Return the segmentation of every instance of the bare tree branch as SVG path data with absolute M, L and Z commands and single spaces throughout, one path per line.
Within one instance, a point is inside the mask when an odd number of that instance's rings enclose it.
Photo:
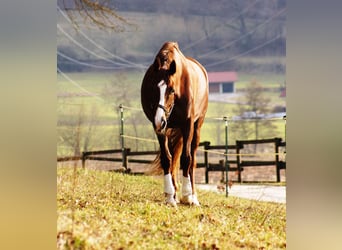
M 110 6 L 110 0 L 105 0 L 101 2 L 97 0 L 73 0 L 69 1 L 63 0 L 62 3 L 63 7 L 67 10 L 67 14 L 77 30 L 79 27 L 79 22 L 73 12 L 69 10 L 76 10 L 86 23 L 88 20 L 90 23 L 95 24 L 98 28 L 103 29 L 108 29 L 117 32 L 123 32 L 127 26 L 137 28 L 137 25 L 128 21 L 128 20 L 120 15 Z M 70 3 L 73 3 L 73 6 L 70 6 Z

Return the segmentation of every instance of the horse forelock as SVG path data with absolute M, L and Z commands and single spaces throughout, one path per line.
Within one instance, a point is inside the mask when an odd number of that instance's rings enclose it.
M 169 42 L 165 42 L 162 47 L 162 50 L 164 48 L 168 48 L 169 49 L 175 47 L 175 48 L 179 48 L 178 43 L 174 41 L 167 41 Z
M 166 42 L 161 48 L 156 56 L 155 65 L 155 69 L 158 71 L 154 71 L 154 78 L 153 82 L 157 85 L 162 79 L 166 82 L 168 86 L 173 88 L 177 97 L 183 96 L 185 91 L 187 92 L 189 81 L 192 82 L 192 78 L 198 76 L 193 76 L 194 67 L 198 67 L 198 62 L 191 58 L 185 57 L 179 48 L 177 42 Z M 173 74 L 169 74 L 170 65 L 174 61 L 175 63 L 175 71 Z M 203 73 L 195 70 L 198 73 Z
M 158 54 L 158 56 L 167 55 L 173 56 L 174 58 L 177 57 L 176 53 L 184 57 L 184 56 L 180 50 L 177 42 L 166 42 L 161 48 Z

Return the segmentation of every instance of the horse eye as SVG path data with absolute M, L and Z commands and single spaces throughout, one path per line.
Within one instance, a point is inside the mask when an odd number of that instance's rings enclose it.
M 171 95 L 172 94 L 176 92 L 175 91 L 172 87 L 170 90 Z

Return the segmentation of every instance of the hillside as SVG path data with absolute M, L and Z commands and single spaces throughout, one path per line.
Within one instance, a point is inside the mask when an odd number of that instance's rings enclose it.
M 279 97 L 277 90 L 285 84 L 286 1 L 280 0 L 253 1 L 245 0 L 216 1 L 208 5 L 208 1 L 186 1 L 182 0 L 170 1 L 152 0 L 110 1 L 119 15 L 134 25 L 127 25 L 122 32 L 117 32 L 101 29 L 73 8 L 70 1 L 60 1 L 69 4 L 68 11 L 59 3 L 57 10 L 57 64 L 58 126 L 58 155 L 72 155 L 84 150 L 120 148 L 118 105 L 122 103 L 126 106 L 140 108 L 140 85 L 145 71 L 153 61 L 156 53 L 164 42 L 170 40 L 177 41 L 184 54 L 198 60 L 209 71 L 237 71 L 239 79 L 236 83 L 236 89 L 241 90 L 252 81 L 257 81 L 266 88 L 276 90 L 266 93 L 271 100 L 270 107 L 285 106 L 285 99 Z M 125 112 L 125 134 L 145 138 L 155 138 L 154 131 L 142 112 L 132 109 Z M 223 142 L 223 125 L 219 122 L 207 121 L 202 130 L 202 139 L 218 144 Z M 236 105 L 229 102 L 211 102 L 206 117 L 221 117 L 225 115 L 235 115 Z M 158 148 L 157 144 L 134 140 L 125 140 L 125 146 L 138 150 L 150 150 Z M 284 137 L 284 121 L 279 121 L 275 130 L 263 129 L 259 136 L 270 137 L 275 136 Z M 229 140 L 246 139 L 250 137 L 240 129 L 230 133 Z
M 120 15 L 135 26 L 124 26 L 124 32 L 114 32 L 101 30 L 88 20 L 80 16 L 77 11 L 70 10 L 66 12 L 62 4 L 58 12 L 58 30 L 57 34 L 58 66 L 64 71 L 106 70 L 125 69 L 137 67 L 145 69 L 152 60 L 156 52 L 165 41 L 170 40 L 177 41 L 185 54 L 199 60 L 209 70 L 220 70 L 255 71 L 254 67 L 260 68 L 260 59 L 258 63 L 242 60 L 246 57 L 268 58 L 262 64 L 261 69 L 266 72 L 279 73 L 285 73 L 285 65 L 281 58 L 285 56 L 286 51 L 285 47 L 286 31 L 285 27 L 286 9 L 285 1 L 226 1 L 216 2 L 209 5 L 207 1 L 185 1 L 181 0 L 173 1 L 158 1 L 137 0 L 133 1 L 110 1 Z M 73 27 L 70 17 L 79 24 L 78 31 Z M 68 6 L 72 6 L 71 1 L 66 1 Z

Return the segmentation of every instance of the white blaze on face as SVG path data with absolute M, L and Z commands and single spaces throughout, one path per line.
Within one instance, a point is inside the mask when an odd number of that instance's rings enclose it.
M 161 80 L 158 84 L 157 86 L 159 87 L 160 93 L 159 105 L 164 106 L 165 102 L 165 94 L 167 86 L 166 82 L 163 80 Z M 156 111 L 155 118 L 155 124 L 156 128 L 160 128 L 161 127 L 161 123 L 162 119 L 164 116 L 164 110 L 158 107 Z

